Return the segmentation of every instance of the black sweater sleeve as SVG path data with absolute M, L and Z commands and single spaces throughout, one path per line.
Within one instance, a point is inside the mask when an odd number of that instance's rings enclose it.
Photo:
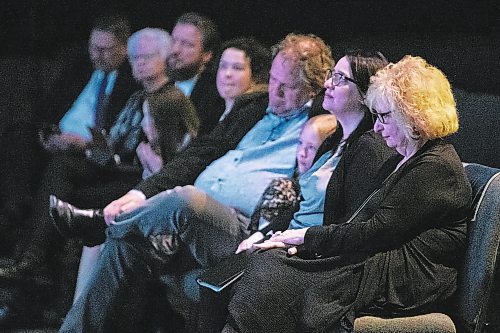
M 365 133 L 349 147 L 345 151 L 337 168 L 332 175 L 327 187 L 327 191 L 325 200 L 324 219 L 324 225 L 335 224 L 339 224 L 349 218 L 368 196 L 376 186 L 378 174 L 382 165 L 390 158 L 396 155 L 395 150 L 388 148 L 381 136 L 371 131 Z
M 359 221 L 355 219 L 350 223 L 320 227 L 312 227 L 307 231 L 305 239 L 305 247 L 308 251 L 329 256 L 360 252 L 366 252 L 373 253 L 396 248 L 407 242 L 426 230 L 448 226 L 458 221 L 463 221 L 470 203 L 470 187 L 464 175 L 460 165 L 451 165 L 444 159 L 438 156 L 427 155 L 412 163 L 402 170 L 400 176 L 393 175 L 396 179 L 392 185 L 380 189 L 382 198 L 369 219 Z

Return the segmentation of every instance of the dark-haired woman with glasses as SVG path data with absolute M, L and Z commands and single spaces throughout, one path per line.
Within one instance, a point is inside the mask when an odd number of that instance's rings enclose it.
M 372 314 L 380 316 L 407 316 L 435 310 L 452 296 L 456 289 L 457 268 L 464 251 L 468 216 L 471 202 L 471 188 L 457 154 L 453 147 L 440 139 L 458 130 L 458 119 L 455 104 L 449 83 L 443 73 L 420 58 L 408 56 L 397 63 L 388 65 L 373 77 L 365 100 L 376 119 L 374 127 L 376 133 L 381 135 L 388 147 L 394 148 L 399 154 L 385 162 L 377 177 L 378 183 L 375 189 L 347 220 L 334 218 L 329 225 L 312 227 L 305 232 L 286 231 L 263 244 L 261 248 L 288 248 L 267 251 L 254 257 L 240 282 L 229 307 L 230 317 L 224 332 L 352 332 L 355 316 L 362 314 Z M 328 85 L 353 84 L 347 63 L 341 60 Z M 342 92 L 327 91 L 326 105 L 344 104 L 351 100 L 349 88 L 345 88 Z

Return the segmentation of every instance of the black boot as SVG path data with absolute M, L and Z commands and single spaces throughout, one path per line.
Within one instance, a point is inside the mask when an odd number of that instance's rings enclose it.
M 66 202 L 59 200 L 56 196 L 52 195 L 50 197 L 49 213 L 52 218 L 54 225 L 61 235 L 67 238 L 81 238 L 86 246 L 93 246 L 104 243 L 105 238 L 105 233 L 106 225 L 102 210 L 92 209 L 80 209 Z

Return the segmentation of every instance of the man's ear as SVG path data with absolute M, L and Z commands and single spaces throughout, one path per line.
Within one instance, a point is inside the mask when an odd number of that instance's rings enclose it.
M 204 64 L 206 64 L 210 62 L 213 56 L 213 52 L 211 51 L 204 51 L 202 54 L 202 59 Z

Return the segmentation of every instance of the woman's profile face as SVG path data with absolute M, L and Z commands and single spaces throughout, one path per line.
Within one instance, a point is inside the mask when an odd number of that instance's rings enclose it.
M 324 86 L 326 89 L 325 95 L 323 103 L 323 108 L 329 111 L 334 115 L 338 115 L 349 110 L 356 110 L 360 107 L 361 101 L 361 97 L 355 83 L 344 79 L 341 79 L 337 86 L 334 85 L 332 79 L 330 78 L 325 80 Z M 337 63 L 333 71 L 332 75 L 339 74 L 347 78 L 353 79 L 353 76 L 350 64 L 348 58 L 344 55 Z
M 406 146 L 408 141 L 403 130 L 401 129 L 401 125 L 395 120 L 393 112 L 389 107 L 385 106 L 379 106 L 379 110 L 378 108 L 375 112 L 384 116 L 377 116 L 376 121 L 374 125 L 374 131 L 382 136 L 386 143 L 389 147 L 394 148 L 399 152 L 403 151 Z
M 250 60 L 242 50 L 231 48 L 227 48 L 222 54 L 217 71 L 216 82 L 218 92 L 223 99 L 234 99 L 249 90 L 253 82 L 251 69 Z

